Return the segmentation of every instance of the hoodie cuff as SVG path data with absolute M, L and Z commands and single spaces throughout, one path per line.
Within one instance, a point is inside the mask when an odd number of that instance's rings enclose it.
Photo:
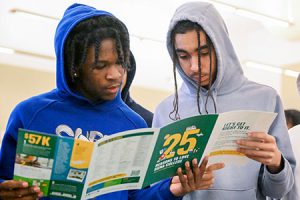
M 170 190 L 171 180 L 171 178 L 169 178 L 163 181 L 162 182 L 159 189 L 160 193 L 163 198 L 163 199 L 168 200 L 180 200 L 184 197 L 177 197 L 172 194 Z
M 280 172 L 274 174 L 270 172 L 269 171 L 266 166 L 266 165 L 264 166 L 265 170 L 264 169 L 265 173 L 265 174 L 268 178 L 269 179 L 272 181 L 277 182 L 282 182 L 280 181 L 285 180 L 286 175 L 287 177 L 288 170 L 288 166 L 290 165 L 286 165 L 287 160 L 282 156 L 282 160 L 283 164 L 282 162 L 283 167 Z

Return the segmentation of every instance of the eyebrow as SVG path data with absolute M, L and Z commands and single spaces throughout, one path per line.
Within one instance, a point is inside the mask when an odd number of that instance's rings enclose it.
M 102 64 L 107 64 L 107 61 L 103 60 L 95 60 L 95 61 L 91 63 L 91 66 L 95 67 L 96 66 Z
M 178 53 L 187 53 L 187 51 L 183 49 L 177 48 L 174 50 Z M 205 45 L 200 46 L 200 51 L 204 49 L 208 49 L 209 48 L 207 44 L 203 44 Z M 198 51 L 198 48 L 197 48 L 193 51 Z

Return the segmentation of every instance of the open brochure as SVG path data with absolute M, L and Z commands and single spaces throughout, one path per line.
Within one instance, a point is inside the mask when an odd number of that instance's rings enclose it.
M 200 163 L 205 155 L 210 155 L 209 162 L 223 162 L 227 164 L 241 164 L 245 161 L 246 157 L 236 151 L 236 140 L 247 137 L 247 131 L 258 131 L 267 132 L 275 117 L 276 113 L 253 111 L 234 111 L 220 114 L 199 115 L 174 122 L 161 128 L 148 128 L 126 131 L 105 137 L 96 142 L 92 142 L 33 131 L 20 129 L 18 139 L 17 150 L 14 173 L 14 179 L 27 181 L 31 185 L 39 185 L 45 196 L 56 197 L 62 197 L 66 199 L 88 199 L 103 194 L 116 191 L 143 188 L 156 182 L 175 175 L 178 167 L 184 167 L 184 162 L 197 158 Z

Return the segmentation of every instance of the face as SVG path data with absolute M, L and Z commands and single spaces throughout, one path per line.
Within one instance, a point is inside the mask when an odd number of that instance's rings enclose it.
M 80 76 L 80 80 L 76 83 L 77 87 L 76 88 L 80 93 L 93 102 L 96 102 L 102 100 L 113 100 L 116 96 L 121 85 L 123 79 L 124 71 L 125 71 L 121 64 L 118 63 L 118 57 L 116 49 L 115 41 L 112 39 L 106 39 L 101 42 L 99 52 L 99 56 L 97 61 L 95 64 L 95 48 L 91 46 L 88 50 L 86 60 L 83 66 L 82 74 Z
M 197 33 L 194 29 L 183 34 L 175 34 L 175 42 L 174 44 L 179 63 L 186 75 L 199 84 L 203 87 L 208 88 L 209 84 L 210 76 L 210 61 L 212 64 L 212 84 L 215 79 L 217 69 L 216 62 L 216 57 L 214 48 L 212 48 L 211 57 L 211 61 L 209 54 L 209 48 L 205 34 L 202 30 L 200 33 L 200 42 L 201 74 L 201 78 L 199 82 L 199 78 L 198 57 L 198 42 Z

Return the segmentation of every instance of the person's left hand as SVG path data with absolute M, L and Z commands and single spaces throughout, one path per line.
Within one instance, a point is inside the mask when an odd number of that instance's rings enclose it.
M 173 177 L 171 182 L 170 189 L 171 193 L 175 196 L 182 196 L 186 194 L 195 190 L 207 189 L 211 187 L 213 184 L 214 180 L 213 171 L 216 170 L 221 169 L 224 167 L 224 163 L 219 163 L 213 164 L 207 167 L 208 159 L 207 155 L 203 160 L 200 166 L 198 166 L 197 159 L 193 159 L 192 162 L 192 169 L 188 160 L 185 164 L 186 174 L 182 174 L 182 169 L 180 168 L 177 169 L 177 176 Z
M 272 136 L 263 132 L 250 132 L 248 133 L 248 137 L 247 139 L 237 140 L 237 145 L 238 143 L 239 147 L 237 151 L 243 154 L 244 154 L 251 159 L 255 160 L 267 166 L 267 169 L 272 173 L 277 173 L 281 171 L 283 166 L 282 165 L 282 158 L 281 153 L 277 146 L 275 137 Z
M 28 182 L 13 180 L 7 180 L 1 183 L 0 184 L 0 199 L 4 200 L 16 200 L 14 199 L 21 200 L 36 200 L 41 197 L 43 196 L 43 194 L 38 186 L 29 186 Z

